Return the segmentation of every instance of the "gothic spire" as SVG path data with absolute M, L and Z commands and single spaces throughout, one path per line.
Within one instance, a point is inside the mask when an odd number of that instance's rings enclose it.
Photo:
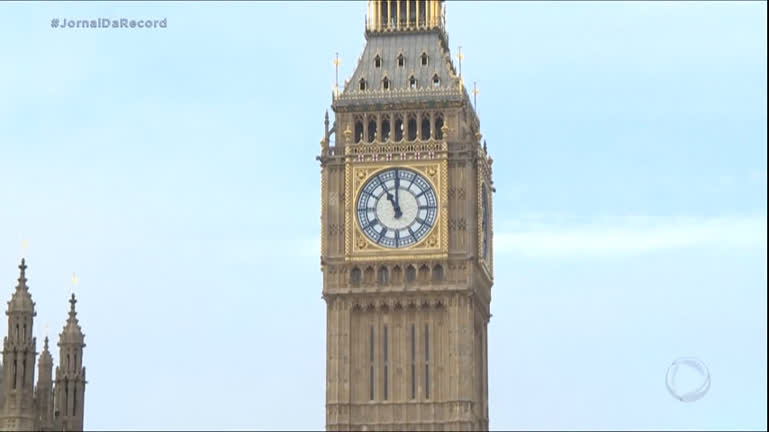
M 34 302 L 33 302 L 27 285 L 26 272 L 27 266 L 23 257 L 19 266 L 20 272 L 16 289 L 11 299 L 8 303 L 8 313 L 15 312 L 25 312 L 34 314 Z
M 68 314 L 68 318 L 61 334 L 60 335 L 60 344 L 71 343 L 79 344 L 83 346 L 84 335 L 78 322 L 76 309 L 75 306 L 77 301 L 73 292 L 69 301 L 70 303 L 70 309 Z
M 43 367 L 44 365 L 48 365 L 49 369 L 53 363 L 52 357 L 49 348 L 49 340 L 48 336 L 45 336 L 44 343 L 43 351 L 40 353 L 39 362 L 40 367 Z

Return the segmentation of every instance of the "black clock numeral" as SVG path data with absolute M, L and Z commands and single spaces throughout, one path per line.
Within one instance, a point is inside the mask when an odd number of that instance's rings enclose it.
M 411 237 L 416 241 L 416 235 L 412 228 L 409 226 L 407 228 Z
M 369 228 L 373 228 L 375 225 L 380 224 L 380 223 L 376 217 L 373 219 L 365 226 L 363 228 L 364 231 L 368 230 Z
M 394 233 L 395 241 L 395 245 L 396 249 L 399 245 L 400 237 L 400 232 L 399 230 L 395 230 Z
M 383 226 L 382 230 L 380 231 L 379 236 L 377 240 L 378 244 L 384 238 L 387 232 L 387 228 Z
M 419 210 L 431 210 L 436 209 L 436 207 L 432 205 L 421 205 L 417 208 L 419 208 Z

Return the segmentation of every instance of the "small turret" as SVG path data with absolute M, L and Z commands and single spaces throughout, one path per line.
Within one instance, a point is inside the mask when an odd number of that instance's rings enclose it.
M 59 337 L 58 345 L 60 349 L 59 360 L 59 365 L 56 369 L 55 400 L 55 428 L 59 430 L 78 431 L 83 430 L 84 392 L 86 381 L 85 369 L 82 365 L 83 348 L 85 347 L 84 335 L 78 322 L 75 306 L 77 301 L 73 292 L 70 301 L 70 309 L 68 319 Z
M 44 347 L 40 355 L 38 362 L 38 382 L 35 391 L 35 398 L 38 410 L 39 425 L 40 431 L 47 431 L 52 430 L 53 426 L 54 398 L 53 400 L 53 381 L 52 377 L 53 361 L 49 348 L 49 340 L 46 334 L 44 341 Z
M 19 266 L 20 273 L 15 291 L 8 303 L 6 314 L 8 318 L 8 333 L 3 342 L 3 370 L 2 388 L 3 404 L 0 410 L 0 421 L 7 430 L 29 430 L 36 428 L 36 414 L 34 406 L 34 373 L 36 350 L 36 341 L 33 335 L 33 319 L 36 314 L 34 308 L 35 304 L 32 300 L 27 284 L 26 273 L 27 266 L 23 257 Z

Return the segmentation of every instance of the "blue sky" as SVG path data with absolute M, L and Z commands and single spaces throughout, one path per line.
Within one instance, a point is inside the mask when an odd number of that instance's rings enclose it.
M 340 80 L 350 76 L 363 46 L 364 1 L 353 2 L 119 3 L 7 3 L 0 5 L 0 285 L 9 299 L 15 285 L 22 237 L 27 240 L 28 279 L 38 312 L 35 331 L 40 348 L 46 322 L 55 334 L 65 322 L 71 274 L 78 273 L 79 316 L 86 335 L 86 429 L 321 429 L 324 425 L 325 315 L 319 267 L 319 142 L 334 80 L 333 53 L 341 54 Z M 767 137 L 766 2 L 454 2 L 448 3 L 447 20 L 453 57 L 462 45 L 465 83 L 479 83 L 478 109 L 495 168 L 495 276 L 489 332 L 490 422 L 493 429 L 766 429 Z M 708 365 L 713 379 L 709 394 L 689 405 L 675 400 L 665 390 L 666 367 L 679 356 L 696 356 Z M 168 28 L 151 30 L 51 29 L 50 20 L 103 18 L 167 18 Z

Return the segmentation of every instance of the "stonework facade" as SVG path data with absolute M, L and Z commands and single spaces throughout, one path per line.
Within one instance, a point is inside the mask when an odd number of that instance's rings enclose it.
M 83 361 L 84 335 L 78 322 L 75 309 L 76 299 L 72 293 L 69 316 L 59 337 L 59 365 L 53 374 L 53 362 L 46 335 L 38 363 L 38 378 L 35 386 L 36 339 L 33 335 L 33 323 L 36 312 L 27 284 L 25 259 L 21 259 L 20 274 L 16 288 L 8 304 L 8 332 L 3 342 L 2 363 L 2 374 L 0 378 L 0 431 L 83 431 L 85 376 Z
M 325 118 L 325 133 L 321 141 L 321 267 L 323 275 L 323 297 L 327 306 L 326 423 L 327 430 L 488 430 L 487 328 L 493 279 L 491 159 L 480 133 L 480 122 L 450 54 L 445 26 L 445 3 L 440 0 L 370 0 L 366 25 L 366 45 L 351 79 L 333 93 L 334 123 Z

